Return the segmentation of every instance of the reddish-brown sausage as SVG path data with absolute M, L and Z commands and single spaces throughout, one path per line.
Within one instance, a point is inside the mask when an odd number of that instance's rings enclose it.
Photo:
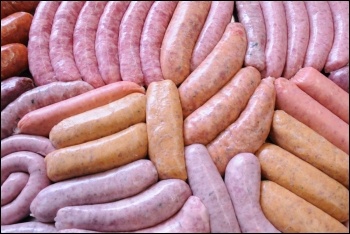
M 20 43 L 26 45 L 28 41 L 29 36 L 29 32 L 31 25 L 33 17 L 32 15 L 26 12 L 17 12 L 15 13 L 10 15 L 1 20 L 1 46 L 12 43 Z
M 2 46 L 1 47 L 1 81 L 10 77 L 19 75 L 24 71 L 28 69 L 28 51 L 26 46 L 22 44 L 18 43 L 13 43 Z
M 27 12 L 33 15 L 36 9 L 36 8 L 40 1 L 1 1 L 1 19 L 2 19 L 16 12 Z

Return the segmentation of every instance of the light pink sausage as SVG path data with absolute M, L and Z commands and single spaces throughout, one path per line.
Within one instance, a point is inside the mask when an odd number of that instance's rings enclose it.
M 49 47 L 50 49 L 49 54 L 56 78 L 59 81 L 67 81 L 82 80 L 80 73 L 77 67 L 74 59 L 73 50 L 73 35 L 76 22 L 79 14 L 85 2 L 86 1 L 63 1 L 58 8 L 53 21 L 52 29 L 50 37 Z
M 21 172 L 14 172 L 16 173 L 11 173 L 9 176 L 1 186 L 1 206 L 3 206 L 13 201 L 20 193 L 28 182 L 29 176 L 27 173 Z
M 55 149 L 51 142 L 48 138 L 40 136 L 21 134 L 17 135 L 14 135 L 7 138 L 1 141 L 1 157 L 3 157 L 11 153 L 17 152 L 20 151 L 28 151 L 36 153 L 41 155 L 45 157 L 47 154 L 55 150 Z
M 209 54 L 214 48 L 221 38 L 227 26 L 231 21 L 233 15 L 234 5 L 234 1 L 212 1 L 210 9 L 203 27 L 197 40 L 194 48 L 192 53 L 191 64 L 191 71 L 195 70 Z
M 284 8 L 286 13 L 286 16 L 288 35 L 287 52 L 286 63 L 284 68 L 283 77 L 289 79 L 296 74 L 297 71 L 302 68 L 308 45 L 309 41 L 310 33 L 310 27 L 307 10 L 303 1 L 283 1 Z
M 144 85 L 144 78 L 141 66 L 140 49 L 140 42 L 142 31 L 143 25 L 149 11 L 154 1 L 132 1 L 130 4 L 123 17 L 120 25 L 118 45 L 118 50 L 120 65 L 120 69 L 122 80 L 127 81 L 131 81 L 136 83 L 142 86 Z
M 96 35 L 95 47 L 98 66 L 101 76 L 106 85 L 114 82 L 121 81 L 121 77 L 120 73 L 118 51 L 118 46 L 119 28 L 121 20 L 129 4 L 129 1 L 109 1 L 105 7 L 100 19 L 99 22 Z
M 55 14 L 61 2 L 59 1 L 41 1 L 38 5 L 35 12 L 30 29 L 29 33 L 28 50 L 28 57 L 29 69 L 34 79 L 35 84 L 38 86 L 46 84 L 57 81 L 51 62 L 49 52 L 49 48 L 50 36 L 52 28 L 52 24 L 54 19 Z
M 345 66 L 349 61 L 349 1 L 328 1 L 332 15 L 333 22 L 334 28 L 334 37 L 333 44 L 328 56 L 324 69 L 326 73 L 332 72 Z
M 225 184 L 226 186 L 233 204 L 242 233 L 280 233 L 280 231 L 275 228 L 265 216 L 261 208 L 259 200 L 260 200 L 260 193 L 261 171 L 259 161 L 255 155 L 251 153 L 239 153 L 232 158 L 226 167 L 225 178 Z
M 331 72 L 328 77 L 331 80 L 335 83 L 345 91 L 349 93 L 349 65 L 344 66 L 344 67 L 337 70 Z
M 41 190 L 49 185 L 50 181 L 47 176 L 46 171 L 46 166 L 44 160 L 42 156 L 32 152 L 22 151 L 13 153 L 1 158 L 1 185 L 8 178 L 11 173 L 21 171 L 28 172 L 30 176 L 27 184 L 17 198 L 12 202 L 6 205 L 1 207 L 1 225 L 13 224 L 28 216 L 30 213 L 30 204 L 35 197 Z
M 310 25 L 310 37 L 306 55 L 303 67 L 313 67 L 319 71 L 323 69 L 330 51 L 332 47 L 334 35 L 334 29 L 332 15 L 329 5 L 327 1 L 305 1 L 305 3 L 308 14 Z
M 199 197 L 207 209 L 208 209 L 210 222 L 210 232 L 215 233 L 234 233 L 241 232 L 236 216 L 234 208 L 232 204 L 231 199 L 224 182 L 219 172 L 211 158 L 207 149 L 203 144 L 193 144 L 185 147 L 185 158 L 189 184 L 192 191 L 193 195 Z
M 100 18 L 107 3 L 107 1 L 86 1 L 79 14 L 77 21 L 75 25 L 73 37 L 73 49 L 74 57 L 75 61 L 83 80 L 89 83 L 95 88 L 100 87 L 105 85 L 103 80 L 99 71 L 98 64 L 96 56 L 95 47 L 95 42 L 96 34 Z
M 266 77 L 270 76 L 276 78 L 281 77 L 285 64 L 287 52 L 287 27 L 286 16 L 282 1 L 260 1 L 261 8 L 263 13 L 266 28 L 267 38 L 265 53 L 266 59 L 266 64 L 265 68 L 262 72 L 262 77 Z
M 145 85 L 148 86 L 151 82 L 164 80 L 161 68 L 160 61 L 161 46 L 167 28 L 174 11 L 177 5 L 177 1 L 156 1 L 151 7 L 147 15 L 142 31 L 140 45 L 140 54 L 142 73 L 143 71 Z
M 27 222 L 19 223 L 8 225 L 2 225 L 1 228 L 1 233 L 57 233 L 57 229 L 55 228 L 53 224 L 43 223 L 35 221 L 31 221 Z

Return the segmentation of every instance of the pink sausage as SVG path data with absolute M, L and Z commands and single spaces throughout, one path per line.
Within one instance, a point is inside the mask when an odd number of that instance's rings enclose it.
M 29 176 L 27 173 L 21 172 L 14 172 L 16 173 L 11 173 L 9 176 L 1 186 L 1 206 L 3 206 L 13 201 L 20 193 L 28 182 Z
M 330 51 L 332 47 L 334 35 L 334 29 L 332 15 L 329 5 L 327 1 L 305 1 L 305 3 L 308 14 L 310 25 L 310 37 L 306 55 L 303 67 L 313 67 L 319 71 L 323 69 Z
M 140 54 L 142 73 L 143 71 L 145 85 L 148 86 L 151 82 L 164 80 L 164 78 L 161 70 L 160 59 L 160 54 L 162 42 L 167 28 L 174 11 L 177 5 L 177 1 L 156 1 L 151 7 L 147 15 L 142 31 L 140 45 Z
M 337 70 L 331 72 L 328 77 L 331 80 L 345 91 L 349 93 L 349 65 L 347 65 Z
M 129 4 L 129 1 L 109 1 L 106 5 L 100 19 L 97 30 L 96 36 L 95 47 L 98 66 L 101 76 L 105 84 L 109 84 L 114 82 L 121 81 L 121 77 L 120 73 L 118 51 L 118 46 L 119 28 L 121 20 Z
M 48 138 L 40 136 L 21 134 L 17 135 L 14 135 L 7 138 L 1 141 L 1 157 L 3 157 L 11 153 L 17 152 L 20 151 L 28 151 L 36 153 L 41 155 L 45 157 L 47 154 L 55 150 L 55 149 L 51 142 Z
M 44 160 L 42 156 L 32 152 L 22 151 L 13 153 L 1 158 L 1 185 L 8 178 L 10 174 L 16 172 L 20 171 L 24 172 L 28 172 L 30 176 L 27 184 L 17 198 L 12 202 L 6 205 L 1 207 L 1 225 L 13 224 L 28 216 L 30 213 L 30 205 L 34 198 L 41 190 L 49 185 L 50 181 L 47 176 L 46 171 L 46 166 Z
M 57 229 L 55 228 L 53 224 L 43 223 L 35 221 L 31 221 L 27 222 L 19 223 L 8 225 L 2 225 L 1 228 L 1 233 L 57 233 Z
M 148 13 L 154 1 L 132 1 L 130 4 L 123 17 L 120 25 L 118 45 L 119 58 L 120 64 L 120 69 L 122 80 L 127 81 L 131 81 L 136 83 L 142 86 L 144 85 L 144 77 L 141 66 L 140 49 L 140 42 L 143 26 Z
M 54 18 L 50 38 L 49 46 L 50 50 L 49 52 L 51 61 L 54 71 L 56 77 L 58 81 L 67 81 L 82 80 L 80 73 L 77 67 L 74 59 L 73 50 L 73 38 L 74 28 L 79 14 L 85 2 L 83 1 L 63 1 L 58 8 Z
M 251 153 L 239 153 L 232 158 L 226 167 L 225 178 L 225 183 L 232 201 L 242 233 L 280 233 L 280 231 L 275 228 L 265 216 L 260 205 L 260 193 L 261 171 L 259 161 L 255 155 Z
M 328 1 L 332 15 L 334 27 L 334 37 L 333 44 L 328 56 L 324 69 L 326 73 L 328 73 L 339 69 L 345 66 L 349 61 L 349 1 Z
M 86 1 L 79 14 L 77 21 L 75 25 L 73 36 L 73 48 L 74 58 L 79 71 L 82 77 L 82 79 L 90 84 L 95 88 L 100 87 L 105 85 L 103 80 L 99 71 L 98 64 L 96 56 L 95 47 L 95 42 L 96 34 L 100 18 L 108 1 Z
M 212 1 L 210 9 L 203 27 L 194 47 L 192 54 L 191 65 L 191 71 L 195 70 L 209 54 L 214 48 L 221 38 L 227 26 L 231 21 L 233 15 L 234 5 L 234 1 Z
M 284 9 L 285 7 L 287 25 L 288 35 L 287 52 L 286 63 L 284 68 L 283 77 L 289 79 L 296 74 L 297 71 L 302 68 L 308 45 L 309 41 L 310 33 L 310 27 L 307 10 L 303 1 L 283 1 Z
M 53 22 L 55 14 L 61 2 L 59 1 L 41 1 L 38 5 L 35 12 L 30 29 L 29 33 L 28 50 L 28 57 L 29 69 L 34 79 L 35 84 L 38 86 L 46 84 L 57 81 L 51 62 L 49 52 L 49 48 L 50 36 Z

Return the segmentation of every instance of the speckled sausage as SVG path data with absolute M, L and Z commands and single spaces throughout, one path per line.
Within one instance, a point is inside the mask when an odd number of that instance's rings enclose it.
M 305 5 L 304 1 L 283 1 L 283 3 L 286 15 L 287 28 L 288 34 L 287 53 L 286 62 L 283 73 L 283 77 L 288 79 L 295 75 L 296 72 L 303 67 L 304 60 L 306 53 L 309 41 L 310 33 L 310 27 L 308 15 Z
M 209 212 L 210 228 L 210 233 L 240 233 L 241 230 L 237 220 L 234 208 L 232 204 L 231 199 L 225 184 L 221 176 L 211 158 L 206 147 L 201 144 L 193 144 L 185 147 L 185 153 L 186 165 L 188 176 L 188 181 L 193 194 L 195 196 L 199 197 Z
M 27 173 L 21 172 L 15 172 L 10 174 L 8 178 L 5 180 L 1 186 L 1 206 L 3 206 L 13 201 L 21 192 L 27 183 L 29 179 L 29 175 Z
M 219 42 L 212 51 L 200 65 L 186 79 L 179 87 L 179 91 L 184 118 L 188 116 L 202 105 L 221 89 L 241 68 L 243 64 L 247 46 L 247 40 L 244 26 L 240 23 L 231 22 L 227 26 L 223 35 Z
M 40 191 L 31 204 L 30 209 L 34 217 L 41 222 L 53 222 L 58 210 L 64 207 L 71 206 L 98 204 L 112 202 L 133 196 L 145 190 L 152 185 L 156 183 L 158 179 L 158 175 L 155 167 L 150 160 L 141 159 L 118 168 L 95 174 L 81 177 L 74 179 L 67 180 L 53 184 Z
M 147 87 L 151 82 L 164 80 L 161 68 L 160 61 L 161 46 L 167 28 L 178 2 L 176 1 L 155 1 L 151 7 L 147 15 L 142 31 L 140 45 L 140 55 L 142 71 L 144 76 L 144 82 Z
M 287 25 L 286 16 L 284 8 L 282 1 L 260 1 L 260 5 L 263 13 L 266 29 L 266 41 L 267 39 L 265 52 L 266 64 L 265 68 L 262 72 L 262 77 L 266 77 L 270 76 L 276 78 L 281 76 L 285 65 L 287 53 Z
M 120 65 L 120 71 L 122 80 L 127 81 L 131 81 L 136 83 L 142 86 L 144 85 L 144 77 L 141 66 L 140 49 L 140 43 L 143 26 L 148 13 L 154 1 L 132 1 L 129 5 L 124 15 L 120 24 L 118 44 L 118 50 Z
M 18 43 L 13 43 L 2 46 L 1 47 L 1 81 L 7 79 L 7 78 L 20 75 L 23 72 L 28 69 L 28 51 L 26 46 L 22 44 Z
M 259 71 L 252 66 L 243 68 L 220 90 L 212 97 L 184 120 L 184 137 L 185 145 L 189 145 L 194 143 L 198 143 L 206 145 L 210 142 L 227 127 L 234 122 L 245 107 L 249 99 L 261 81 L 261 76 Z
M 8 225 L 2 225 L 1 228 L 1 233 L 57 233 L 57 229 L 54 226 L 54 224 L 43 223 L 35 221 L 31 221 L 27 222 L 19 223 Z
M 73 52 L 75 61 L 78 69 L 82 77 L 82 79 L 90 84 L 95 88 L 97 88 L 105 85 L 100 73 L 96 56 L 95 45 L 96 34 L 98 27 L 99 21 L 102 14 L 107 3 L 107 1 L 86 1 L 80 12 L 77 20 L 75 26 L 73 36 Z
M 17 152 L 20 151 L 28 151 L 36 153 L 41 155 L 45 157 L 47 154 L 55 150 L 51 142 L 48 138 L 40 136 L 21 134 L 17 135 L 14 135 L 9 137 L 2 140 L 1 141 L 1 157 L 3 157 L 11 153 Z
M 331 80 L 345 91 L 349 93 L 349 65 L 347 65 L 337 70 L 331 72 L 328 77 Z
M 34 84 L 32 79 L 25 77 L 12 77 L 0 82 L 1 83 L 1 111 L 9 104 L 12 102 L 22 94 L 27 91 L 34 88 Z
M 61 3 L 60 1 L 41 1 L 38 5 L 35 12 L 30 29 L 29 33 L 28 50 L 28 55 L 29 69 L 34 79 L 35 84 L 38 86 L 44 85 L 52 82 L 57 81 L 51 62 L 49 52 L 49 48 L 50 36 L 53 22 L 55 14 L 58 8 Z
M 77 67 L 74 59 L 73 50 L 73 35 L 75 26 L 79 13 L 84 5 L 85 1 L 62 1 L 61 5 L 58 8 L 54 18 L 50 38 L 49 47 L 50 51 L 49 52 L 51 63 L 53 67 L 56 78 L 59 81 L 67 81 L 82 80 L 80 73 Z
M 327 73 L 337 70 L 343 67 L 349 63 L 349 1 L 328 1 L 332 14 L 334 29 L 334 38 L 332 47 L 330 51 L 325 65 L 324 70 Z
M 212 142 L 207 145 L 207 148 L 211 156 L 221 175 L 223 175 L 226 167 L 229 162 L 236 154 L 244 152 L 247 153 L 254 153 L 265 141 L 269 133 L 274 111 L 276 93 L 273 84 L 275 79 L 271 77 L 267 77 L 262 80 L 250 98 L 246 107 L 237 120 L 217 136 Z
M 30 213 L 30 204 L 35 197 L 41 190 L 49 185 L 50 181 L 46 174 L 46 168 L 44 160 L 42 156 L 32 152 L 21 151 L 13 153 L 1 158 L 1 185 L 8 178 L 11 173 L 21 171 L 30 173 L 30 176 L 27 184 L 25 187 L 16 199 L 12 202 L 6 205 L 1 207 L 1 225 L 13 224 L 28 216 Z
M 17 12 L 10 15 L 3 19 L 1 19 L 1 46 L 12 43 L 20 43 L 26 45 L 28 42 L 29 32 L 33 17 L 34 16 L 26 12 Z
M 258 69 L 260 72 L 264 70 L 266 61 L 265 56 L 266 40 L 266 31 L 263 13 L 262 12 L 259 1 L 236 1 L 236 6 L 239 22 L 243 24 L 246 31 L 248 44 L 247 49 L 245 56 L 244 63 L 245 66 L 252 66 Z
M 191 72 L 191 59 L 193 50 L 196 42 L 202 29 L 210 9 L 211 1 L 180 1 L 177 5 L 166 31 L 162 42 L 160 58 L 161 68 L 164 79 L 170 79 L 177 85 L 181 84 Z
M 82 81 L 76 81 L 72 82 L 55 82 L 45 85 L 34 88 L 24 93 L 14 101 L 7 106 L 1 113 L 1 140 L 17 132 L 16 130 L 18 121 L 26 114 L 32 111 L 40 108 L 78 95 L 93 89 L 93 87 L 87 83 Z
M 130 2 L 128 1 L 109 1 L 106 5 L 99 21 L 98 28 L 97 28 L 95 45 L 96 55 L 97 60 L 100 73 L 103 80 L 106 84 L 108 84 L 119 81 L 121 80 L 118 51 L 118 47 L 119 27 L 123 16 Z
M 327 1 L 305 1 L 305 3 L 308 14 L 310 25 L 310 37 L 308 46 L 307 51 L 304 62 L 303 67 L 313 67 L 319 71 L 321 71 L 324 67 L 328 56 L 333 44 L 334 34 L 334 28 L 332 14 L 329 5 Z
M 203 27 L 196 42 L 195 46 L 193 50 L 191 61 L 191 71 L 195 70 L 214 48 L 221 38 L 227 26 L 231 21 L 233 15 L 234 5 L 234 1 L 212 1 L 211 6 Z
M 260 205 L 260 193 L 261 173 L 259 161 L 253 153 L 239 153 L 232 158 L 228 164 L 225 171 L 225 184 L 231 198 L 242 233 L 280 233 L 280 231 L 275 228 L 265 216 Z
M 146 190 L 132 197 L 109 203 L 91 205 L 75 206 L 66 207 L 59 210 L 55 219 L 55 225 L 58 230 L 70 228 L 76 228 L 106 232 L 117 231 L 121 231 L 126 232 L 133 231 L 154 226 L 168 219 L 178 212 L 192 193 L 190 188 L 186 182 L 178 179 L 166 179 L 158 182 Z

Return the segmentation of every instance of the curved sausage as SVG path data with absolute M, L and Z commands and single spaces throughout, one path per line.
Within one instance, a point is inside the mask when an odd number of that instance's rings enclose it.
M 337 70 L 331 72 L 328 77 L 331 80 L 341 88 L 348 93 L 349 93 L 349 65 L 344 66 L 344 67 Z
M 130 1 L 109 1 L 106 5 L 102 14 L 97 28 L 95 45 L 96 55 L 99 71 L 103 80 L 105 84 L 109 84 L 114 82 L 121 81 L 120 69 L 119 64 L 118 45 L 119 29 L 122 18 L 129 5 Z
M 252 66 L 259 70 L 260 72 L 264 70 L 266 61 L 265 56 L 266 40 L 266 31 L 263 13 L 259 1 L 236 1 L 236 6 L 239 22 L 243 24 L 247 35 L 247 39 L 248 43 L 244 61 L 244 66 Z
M 8 225 L 2 225 L 1 228 L 1 233 L 57 233 L 57 229 L 54 226 L 54 224 L 43 223 L 35 221 L 31 221 L 27 222 L 19 223 Z
M 21 74 L 23 72 L 28 69 L 28 51 L 26 46 L 22 44 L 18 43 L 12 43 L 2 46 L 1 47 L 1 80 L 4 80 L 10 77 L 16 76 Z
M 161 68 L 164 79 L 170 79 L 177 85 L 181 84 L 191 72 L 191 61 L 192 53 L 199 35 L 202 29 L 210 9 L 211 1 L 201 1 L 197 2 L 191 1 L 179 1 L 176 7 L 166 31 L 162 43 L 160 57 Z
M 55 14 L 58 8 L 61 3 L 60 1 L 41 1 L 38 5 L 35 12 L 30 29 L 29 33 L 28 50 L 28 57 L 29 69 L 34 79 L 36 86 L 44 85 L 52 82 L 57 81 L 51 62 L 50 57 L 50 51 L 49 47 L 51 30 Z
M 1 19 L 2 19 L 16 12 L 27 12 L 33 15 L 40 1 L 1 1 Z
M 76 228 L 106 232 L 117 231 L 127 232 L 150 227 L 158 224 L 166 220 L 179 211 L 186 201 L 191 195 L 191 190 L 187 183 L 178 179 L 166 179 L 158 182 L 146 190 L 132 197 L 123 199 L 119 201 L 108 203 L 91 205 L 75 206 L 66 207 L 59 210 L 55 219 L 55 225 L 58 230 L 70 228 Z
M 15 223 L 26 217 L 31 213 L 29 208 L 30 204 L 35 197 L 41 190 L 49 185 L 50 181 L 47 177 L 46 172 L 46 168 L 44 160 L 42 156 L 32 152 L 21 151 L 13 153 L 1 158 L 1 185 L 8 178 L 11 173 L 21 171 L 29 173 L 29 178 L 28 183 L 16 199 L 12 202 L 6 205 L 1 207 L 1 225 L 6 225 Z
M 57 80 L 67 82 L 69 81 L 82 80 L 80 73 L 77 67 L 74 59 L 73 50 L 73 36 L 75 25 L 77 21 L 78 16 L 85 2 L 83 1 L 63 1 L 58 8 L 53 21 L 52 28 L 49 41 L 49 53 L 52 66 Z
M 17 12 L 10 15 L 3 19 L 1 19 L 1 46 L 12 43 L 20 43 L 25 45 L 28 43 L 29 33 L 33 17 L 34 16 L 29 13 L 25 12 Z
M 1 186 L 1 206 L 3 206 L 13 201 L 21 192 L 27 183 L 29 178 L 29 174 L 22 172 L 13 172 L 15 173 L 11 173 Z
M 233 15 L 234 5 L 234 1 L 212 1 L 210 9 L 205 21 L 204 25 L 199 35 L 192 53 L 191 64 L 191 72 L 195 70 L 210 53 L 214 48 L 221 38 L 227 26 L 231 21 Z
M 177 1 L 155 1 L 151 7 L 147 15 L 142 31 L 140 45 L 140 52 L 141 66 L 144 77 L 144 82 L 147 87 L 151 82 L 164 80 L 161 68 L 160 59 L 161 47 L 164 36 L 169 23 L 176 7 L 178 3 Z

